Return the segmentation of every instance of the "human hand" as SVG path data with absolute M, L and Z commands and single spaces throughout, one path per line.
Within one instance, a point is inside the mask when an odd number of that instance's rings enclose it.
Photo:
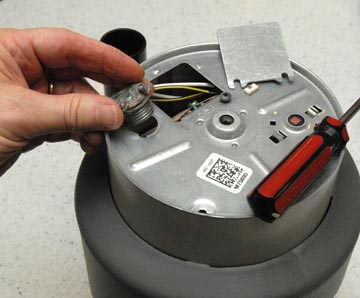
M 17 160 L 21 153 L 26 152 L 38 146 L 44 142 L 55 142 L 70 139 L 78 140 L 84 152 L 91 153 L 103 142 L 103 136 L 99 131 L 113 130 L 121 126 L 124 117 L 117 103 L 110 98 L 99 95 L 83 77 L 87 77 L 105 84 L 121 88 L 131 83 L 141 81 L 144 75 L 143 70 L 139 64 L 118 50 L 103 43 L 64 29 L 30 29 L 26 30 L 4 29 L 0 31 L 0 176 Z M 48 95 L 48 86 L 50 82 L 54 83 L 53 95 Z

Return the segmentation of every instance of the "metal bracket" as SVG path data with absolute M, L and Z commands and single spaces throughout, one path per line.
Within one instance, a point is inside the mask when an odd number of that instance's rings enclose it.
M 240 81 L 241 87 L 244 88 L 250 83 L 260 82 L 274 80 L 281 82 L 284 74 L 287 74 L 288 79 L 292 82 L 294 75 L 283 41 L 279 24 L 275 22 L 251 25 L 221 29 L 218 30 L 217 34 L 229 88 L 235 89 L 234 81 Z

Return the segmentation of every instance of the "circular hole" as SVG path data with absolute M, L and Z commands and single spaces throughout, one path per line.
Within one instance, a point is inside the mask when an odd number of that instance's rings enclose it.
M 134 131 L 138 133 L 140 137 L 145 138 L 149 136 L 153 133 L 154 133 L 156 129 L 158 126 L 158 122 L 156 118 L 152 116 L 147 120 L 147 121 L 135 129 Z
M 234 118 L 230 115 L 225 115 L 227 114 L 223 115 L 219 118 L 220 123 L 224 125 L 229 125 L 233 124 L 234 120 Z
M 216 206 L 214 202 L 210 200 L 206 199 L 197 199 L 197 200 L 193 202 L 193 203 L 190 210 L 194 213 L 200 214 L 209 215 L 215 214 Z

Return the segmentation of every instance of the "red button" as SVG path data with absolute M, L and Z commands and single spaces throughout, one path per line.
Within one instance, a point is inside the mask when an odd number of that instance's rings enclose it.
M 289 124 L 293 126 L 298 127 L 302 126 L 305 122 L 304 116 L 303 118 L 301 115 L 295 114 L 293 114 L 289 116 L 288 119 Z

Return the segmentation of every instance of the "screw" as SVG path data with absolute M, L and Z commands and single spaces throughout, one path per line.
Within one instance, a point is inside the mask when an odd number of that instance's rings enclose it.
M 231 100 L 231 94 L 227 93 L 228 92 L 225 92 L 221 93 L 220 97 L 220 101 L 223 103 L 225 103 L 225 104 L 230 102 Z

